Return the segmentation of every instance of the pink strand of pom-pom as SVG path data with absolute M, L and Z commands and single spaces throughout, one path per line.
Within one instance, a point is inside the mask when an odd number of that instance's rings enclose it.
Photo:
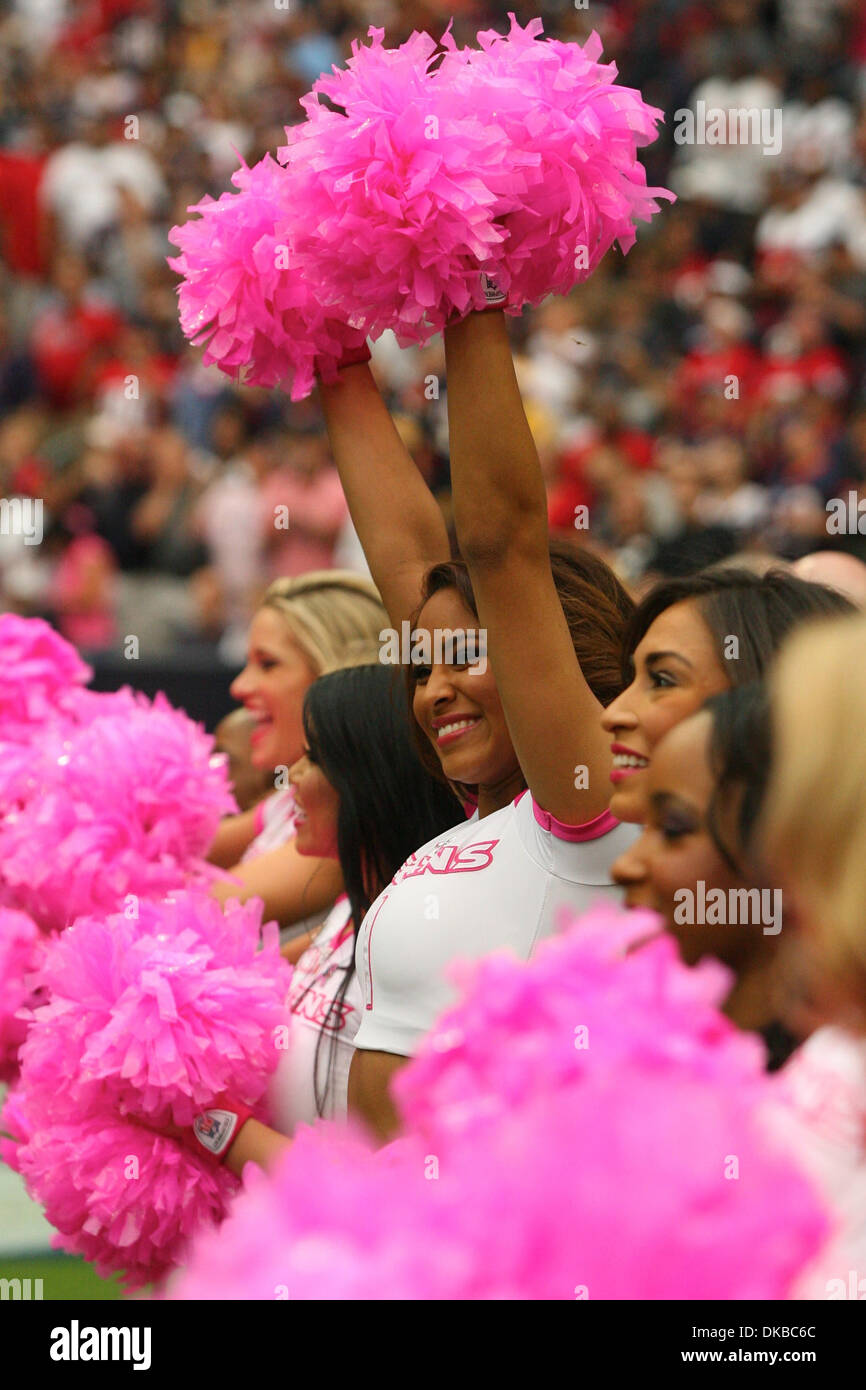
M 374 338 L 391 327 L 402 344 L 428 339 L 456 311 L 481 306 L 478 268 L 504 236 L 491 214 L 496 199 L 515 181 L 514 161 L 502 131 L 478 121 L 470 99 L 457 97 L 432 66 L 436 45 L 428 35 L 415 33 L 396 50 L 383 47 L 384 31 L 371 26 L 368 48 L 355 41 L 347 69 L 319 79 L 302 103 L 308 120 L 286 129 L 287 145 L 278 151 L 295 193 L 286 233 L 292 239 L 300 271 L 318 286 L 320 293 Z M 321 93 L 346 114 L 327 109 L 318 100 Z
M 43 941 L 37 925 L 26 914 L 0 907 L 0 1082 L 13 1083 L 18 1076 L 18 1052 L 26 1037 L 29 1012 L 41 998 L 36 976 L 42 959 Z
M 644 103 L 638 91 L 616 84 L 616 65 L 599 63 L 603 46 L 596 32 L 583 44 L 541 39 L 542 21 L 533 19 L 523 30 L 512 13 L 510 31 L 506 38 L 491 30 L 478 34 L 479 49 L 458 50 L 449 34 L 442 40 L 448 49 L 439 74 L 473 100 L 480 119 L 501 128 L 513 156 L 524 155 L 528 191 L 495 205 L 493 213 L 506 235 L 484 268 L 508 294 L 511 307 L 538 303 L 550 293 L 564 294 L 592 273 L 614 242 L 626 253 L 636 241 L 636 221 L 648 221 L 659 209 L 658 198 L 674 199 L 668 189 L 647 187 L 645 171 L 637 157 L 637 149 L 654 141 L 662 111 Z

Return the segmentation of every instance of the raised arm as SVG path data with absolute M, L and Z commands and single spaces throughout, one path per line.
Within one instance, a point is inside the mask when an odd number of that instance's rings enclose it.
M 399 435 L 367 363 L 346 367 L 333 385 L 321 383 L 319 389 L 333 456 L 342 482 L 350 513 L 372 574 L 395 629 L 410 616 L 418 605 L 423 575 L 430 566 L 449 558 L 450 551 L 445 523 L 441 511 Z
M 527 784 L 542 809 L 565 824 L 581 824 L 605 811 L 609 796 L 609 746 L 600 724 L 601 706 L 584 679 L 554 585 L 550 566 L 546 498 L 538 457 L 520 397 L 503 312 L 474 313 L 445 331 L 448 409 L 454 515 L 460 550 L 469 568 L 482 628 L 487 629 L 487 650 L 514 746 Z

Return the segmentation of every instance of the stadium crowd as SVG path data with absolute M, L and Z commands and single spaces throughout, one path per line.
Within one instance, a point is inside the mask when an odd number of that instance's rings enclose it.
M 541 14 L 548 35 L 578 40 L 596 28 L 621 77 L 666 113 L 662 136 L 646 155 L 649 182 L 674 188 L 679 202 L 566 300 L 551 300 L 512 323 L 519 379 L 548 486 L 550 529 L 601 554 L 636 595 L 654 578 L 684 574 L 739 551 L 796 559 L 812 551 L 841 548 L 866 559 L 866 519 L 857 529 L 857 504 L 866 494 L 866 11 L 854 0 L 722 0 L 711 7 L 685 0 L 487 4 L 370 0 L 86 0 L 7 1 L 0 8 L 0 233 L 3 255 L 0 319 L 0 496 L 42 499 L 44 539 L 38 546 L 4 521 L 0 538 L 0 608 L 49 618 L 86 653 L 111 650 L 133 631 L 150 655 L 197 646 L 235 665 L 243 654 L 249 620 L 271 578 L 332 566 L 366 569 L 328 449 L 319 404 L 234 384 L 192 350 L 180 333 L 169 232 L 203 196 L 228 190 L 239 156 L 251 163 L 283 144 L 283 128 L 303 115 L 297 99 L 375 23 L 397 44 L 417 28 L 439 35 L 453 14 L 456 40 L 471 43 L 478 28 Z M 387 336 L 374 346 L 373 368 L 405 443 L 449 516 L 445 360 L 441 342 L 403 351 Z M 682 111 L 698 112 L 703 107 L 780 112 L 779 150 L 752 144 L 678 143 Z M 846 527 L 830 527 L 827 503 L 851 498 Z

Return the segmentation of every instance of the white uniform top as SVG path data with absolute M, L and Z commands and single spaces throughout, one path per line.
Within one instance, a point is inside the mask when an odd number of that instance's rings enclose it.
M 610 879 L 610 865 L 639 835 L 638 826 L 621 824 L 608 812 L 581 826 L 564 826 L 542 811 L 525 791 L 513 803 L 479 821 L 475 818 L 439 835 L 409 857 L 367 913 L 357 939 L 356 960 L 364 1007 L 355 1047 L 408 1056 L 456 996 L 445 971 L 456 958 L 476 959 L 508 946 L 522 959 L 528 959 L 538 941 L 557 932 L 560 908 L 581 912 L 597 899 L 620 894 Z
M 290 1137 L 298 1123 L 313 1124 L 317 1118 L 315 1075 L 317 1069 L 319 1093 L 323 1100 L 323 1115 L 330 1119 L 346 1115 L 348 1077 L 361 1010 L 361 995 L 357 975 L 353 976 L 339 1005 L 334 1003 L 353 959 L 354 941 L 348 898 L 341 894 L 311 946 L 305 951 L 294 968 L 288 999 L 292 1016 L 288 1047 L 282 1054 L 269 1086 L 268 1099 L 276 1130 Z

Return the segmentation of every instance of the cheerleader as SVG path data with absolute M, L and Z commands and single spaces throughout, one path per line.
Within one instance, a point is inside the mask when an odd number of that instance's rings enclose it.
M 645 785 L 655 748 L 668 729 L 700 708 L 711 695 L 761 679 L 786 636 L 803 620 L 853 611 L 851 603 L 841 593 L 822 584 L 810 582 L 779 569 L 759 574 L 726 566 L 660 583 L 641 600 L 630 622 L 624 645 L 624 691 L 603 711 L 602 726 L 611 737 L 611 812 L 622 821 L 640 823 L 646 801 Z
M 464 560 L 452 561 L 442 514 L 398 437 L 366 364 L 347 366 L 336 385 L 320 387 L 334 455 L 369 566 L 397 631 L 408 622 L 420 656 L 407 669 L 414 715 L 426 759 L 458 790 L 472 817 L 416 849 L 369 911 L 360 933 L 356 958 L 365 1002 L 350 1079 L 350 1103 L 379 1138 L 389 1138 L 398 1127 L 387 1084 L 454 995 L 447 969 L 456 957 L 477 958 L 506 945 L 526 959 L 537 941 L 554 932 L 559 906 L 585 907 L 599 895 L 615 895 L 608 868 L 632 837 L 606 810 L 608 753 L 598 720 L 602 709 L 621 689 L 620 653 L 631 602 L 607 566 L 593 555 L 550 546 L 544 520 L 542 546 L 549 589 L 569 665 L 585 672 L 583 712 L 557 750 L 574 794 L 565 815 L 541 802 L 524 763 L 534 760 L 533 748 L 515 736 L 522 730 L 500 685 L 500 656 L 483 652 L 485 622 L 474 592 L 474 576 Z M 547 685 L 550 667 L 528 669 L 537 726 L 560 723 L 554 708 L 559 688 Z M 450 632 L 463 634 L 467 651 L 439 652 L 437 639 Z M 452 424 L 452 464 L 457 501 L 459 430 Z M 511 416 L 490 440 L 492 451 L 515 425 Z M 537 597 L 534 591 L 515 602 L 515 611 L 529 612 Z M 507 407 L 525 420 L 515 382 Z M 449 413 L 458 373 L 449 368 Z M 482 466 L 465 487 L 485 486 Z M 489 384 L 494 397 L 503 392 L 499 379 Z
M 366 578 L 340 571 L 323 571 L 292 579 L 280 579 L 270 586 L 250 628 L 247 665 L 230 687 L 232 694 L 245 708 L 254 724 L 250 739 L 252 766 L 277 775 L 277 790 L 250 810 L 224 820 L 209 855 L 211 862 L 228 869 L 231 879 L 216 883 L 213 892 L 222 901 L 258 896 L 264 900 L 266 918 L 275 918 L 285 928 L 303 929 L 303 918 L 309 925 L 319 922 L 343 887 L 336 862 L 301 856 L 294 846 L 294 792 L 288 781 L 288 769 L 297 759 L 303 743 L 302 706 L 305 693 L 320 674 L 360 660 L 371 660 L 377 652 L 379 632 L 387 619 L 375 589 Z
M 395 672 L 380 664 L 356 666 L 327 674 L 311 684 L 303 703 L 304 749 L 289 773 L 294 800 L 294 846 L 299 857 L 338 863 L 344 888 L 320 929 L 289 943 L 286 952 L 296 960 L 289 1000 L 293 1023 L 268 1095 L 275 1129 L 248 1118 L 249 1112 L 222 1097 L 216 1107 L 236 1116 L 235 1125 L 224 1134 L 228 1166 L 238 1174 L 249 1159 L 266 1165 L 283 1150 L 298 1123 L 312 1124 L 319 1116 L 333 1118 L 346 1114 L 349 1067 L 364 1000 L 354 966 L 355 933 L 367 910 L 414 846 L 451 825 L 458 804 L 450 790 L 424 770 L 411 741 L 404 689 Z M 210 1133 L 206 1115 L 194 1131 L 200 1140 Z
M 780 1019 L 777 954 L 783 938 L 783 895 L 760 866 L 755 834 L 770 774 L 771 752 L 769 710 L 765 686 L 755 683 L 712 697 L 700 711 L 681 721 L 660 740 L 644 780 L 641 837 L 613 864 L 612 875 L 624 890 L 626 906 L 655 909 L 677 942 L 682 961 L 692 966 L 709 955 L 723 961 L 734 977 L 723 1010 L 739 1027 L 760 1033 L 768 1047 L 768 1070 L 775 1070 L 787 1060 L 798 1041 Z

